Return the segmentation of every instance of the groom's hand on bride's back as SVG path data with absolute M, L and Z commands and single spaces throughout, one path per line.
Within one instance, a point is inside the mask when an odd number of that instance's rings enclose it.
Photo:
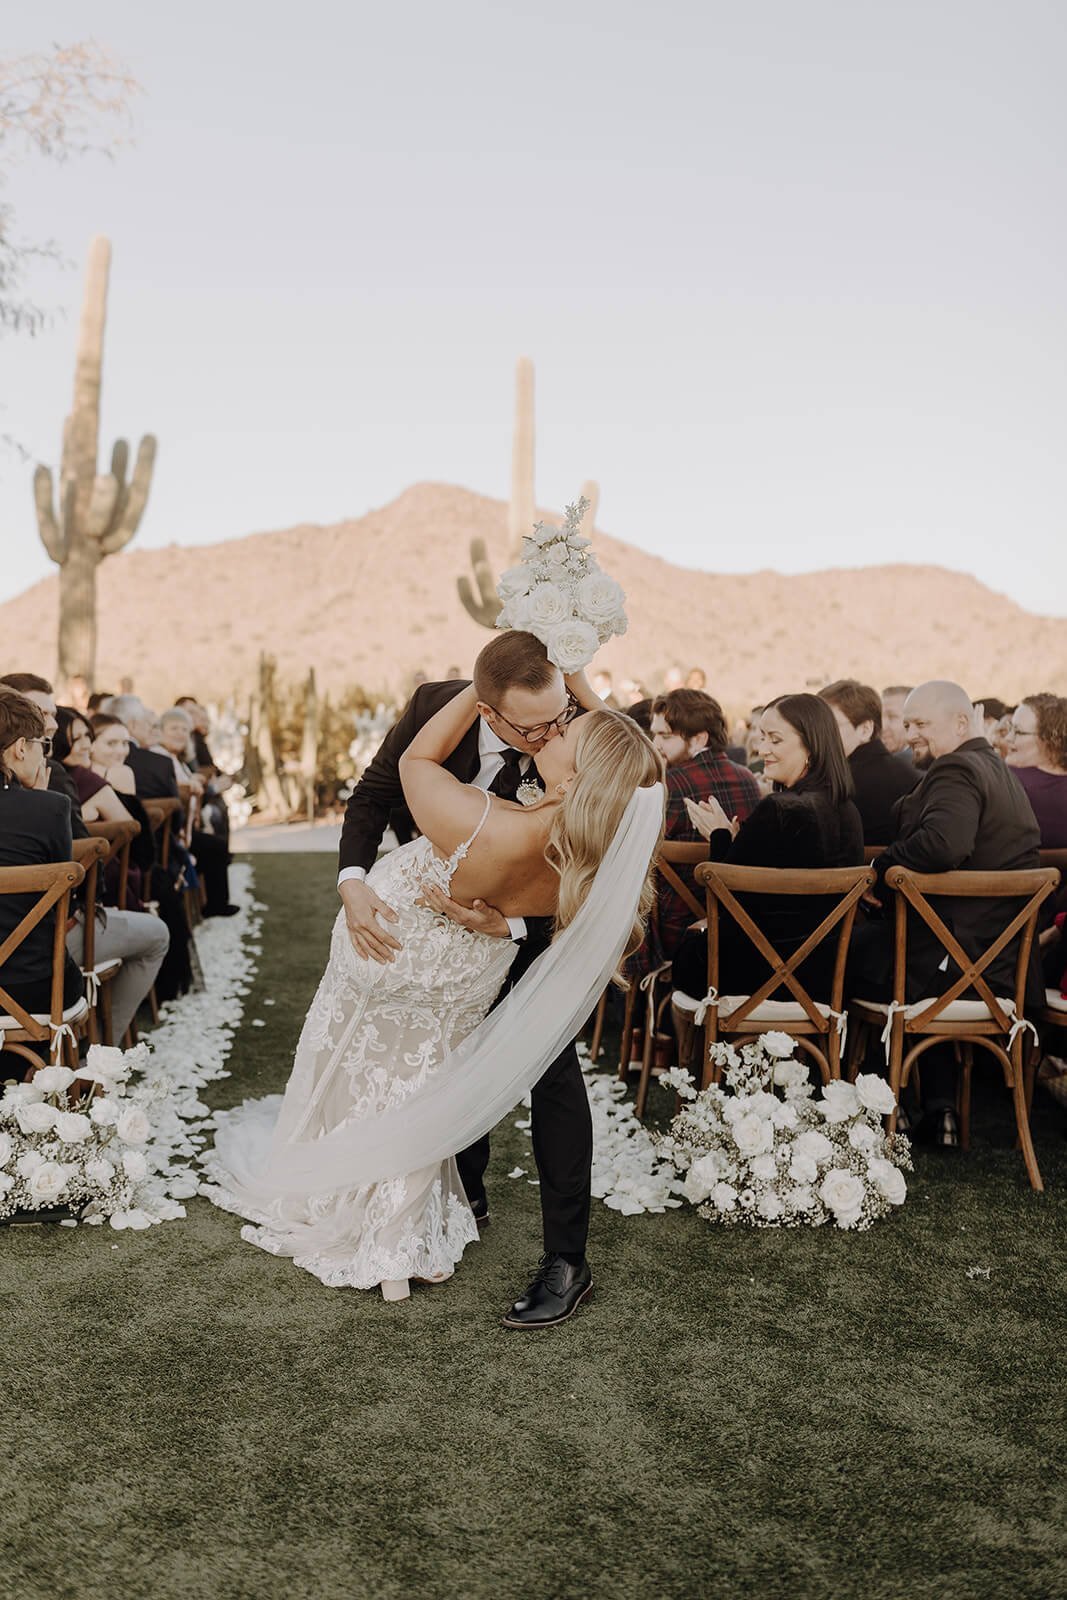
M 394 953 L 403 947 L 385 928 L 381 919 L 387 922 L 398 922 L 397 913 L 374 893 L 364 881 L 353 878 L 340 885 L 339 890 L 343 903 L 349 936 L 358 956 L 383 964 L 393 962 Z
M 429 882 L 423 882 L 420 903 L 470 931 L 497 938 L 511 938 L 511 929 L 507 920 L 499 910 L 476 898 L 470 908 L 449 897 L 437 886 Z

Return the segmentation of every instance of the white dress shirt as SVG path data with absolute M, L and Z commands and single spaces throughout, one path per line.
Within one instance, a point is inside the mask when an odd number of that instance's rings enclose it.
M 496 735 L 484 719 L 479 719 L 479 769 L 472 781 L 474 787 L 487 791 L 504 764 L 504 753 L 512 747 Z M 361 867 L 350 867 L 340 871 L 337 882 L 339 886 L 349 880 L 366 880 L 366 870 Z M 525 938 L 528 932 L 523 918 L 507 918 L 512 939 L 517 942 Z M 533 759 L 529 755 L 523 754 L 520 761 L 520 770 L 525 778 Z

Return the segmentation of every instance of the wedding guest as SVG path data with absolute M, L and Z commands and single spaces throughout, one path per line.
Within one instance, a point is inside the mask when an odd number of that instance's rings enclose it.
M 882 701 L 874 689 L 853 679 L 840 679 L 820 690 L 820 696 L 829 706 L 837 724 L 853 782 L 853 799 L 861 818 L 865 845 L 887 845 L 895 835 L 893 809 L 897 801 L 920 781 L 920 775 L 911 764 L 900 761 L 889 753 L 881 739 Z
M 779 696 L 762 711 L 760 749 L 766 772 L 775 787 L 744 820 L 728 816 L 715 798 L 687 809 L 701 835 L 709 839 L 711 859 L 732 865 L 816 869 L 863 864 L 862 822 L 851 798 L 851 777 L 830 706 L 810 692 Z M 823 897 L 758 895 L 738 897 L 781 956 L 794 952 L 818 925 L 828 908 Z M 761 953 L 732 918 L 720 916 L 719 992 L 723 994 L 750 994 L 765 981 L 770 971 Z M 707 982 L 707 935 L 705 931 L 687 935 L 674 958 L 673 974 L 676 987 L 692 997 L 704 994 Z M 826 944 L 800 973 L 820 999 L 829 996 L 833 955 Z
M 118 958 L 123 963 L 110 985 L 112 1024 L 115 1041 L 121 1040 L 153 984 L 170 946 L 170 935 L 164 921 L 142 910 L 110 908 L 100 910 L 100 922 L 95 935 L 95 961 L 99 963 Z M 123 802 L 106 781 L 90 769 L 91 730 L 84 716 L 68 707 L 57 708 L 58 725 L 54 741 L 55 754 L 72 775 L 80 800 L 84 821 L 129 821 L 130 814 Z M 68 952 L 80 966 L 84 958 L 84 912 L 80 912 L 66 939 Z
M 882 741 L 885 747 L 891 754 L 900 756 L 903 760 L 911 760 L 911 754 L 904 732 L 902 716 L 904 703 L 912 690 L 911 686 L 894 685 L 882 690 Z
M 624 714 L 633 719 L 646 735 L 651 736 L 651 719 L 653 702 L 652 698 L 645 698 L 627 705 Z
M 1012 714 L 1007 763 L 1028 797 L 1039 827 L 1043 849 L 1067 849 L 1067 699 L 1047 692 L 1024 697 Z
M 1006 759 L 1011 740 L 1011 721 L 1014 708 L 996 696 L 983 697 L 978 695 L 974 700 L 975 707 L 982 706 L 985 737 L 1001 758 Z
M 751 774 L 726 756 L 727 729 L 720 703 L 702 691 L 684 687 L 654 701 L 651 720 L 652 741 L 667 767 L 666 841 L 699 841 L 703 836 L 691 818 L 685 801 L 703 801 L 713 796 L 728 815 L 744 821 L 760 802 L 759 789 Z M 646 971 L 673 957 L 693 919 L 691 910 L 669 883 L 658 881 L 654 938 L 647 939 L 634 959 L 633 973 Z M 694 878 L 695 867 L 680 866 L 675 870 L 694 894 L 703 898 Z
M 926 874 L 960 871 L 986 872 L 1023 870 L 1039 866 L 1039 830 L 1026 794 L 977 728 L 974 708 L 960 685 L 946 681 L 930 681 L 913 690 L 904 704 L 902 721 L 921 781 L 898 805 L 896 838 L 874 863 L 880 886 L 889 868 L 898 865 Z M 856 997 L 888 1002 L 893 994 L 894 929 L 892 917 L 857 928 L 851 950 L 849 988 Z M 989 947 L 1017 909 L 1016 904 L 994 899 L 937 897 L 936 911 L 968 955 L 974 957 Z M 958 1145 L 954 1063 L 950 1050 L 935 1047 L 922 1057 L 922 1109 L 936 1143 L 949 1147 Z M 909 918 L 906 1000 L 910 1002 L 940 993 L 959 971 L 931 930 L 919 918 Z M 994 994 L 1013 994 L 1016 953 L 1014 942 L 987 967 L 985 975 Z M 1041 998 L 1040 974 L 1035 958 L 1031 988 L 1036 1002 Z M 892 897 L 882 888 L 874 894 L 885 902 Z
M 207 710 L 191 697 L 181 697 L 175 703 L 175 709 L 184 710 L 191 719 L 191 738 L 192 748 L 190 764 L 204 781 L 200 810 L 203 828 L 215 836 L 229 840 L 229 815 L 223 795 L 233 782 L 232 776 L 217 767 L 207 742 L 210 720 Z
M 47 787 L 54 792 L 65 796 L 71 803 L 71 825 L 73 838 L 85 838 L 87 834 L 81 815 L 78 796 L 70 776 L 60 761 L 54 755 L 52 742 L 57 728 L 57 706 L 53 687 L 49 681 L 35 674 L 15 672 L 0 678 L 0 685 L 19 692 L 42 712 L 45 725 L 45 755 L 47 771 Z
M 90 721 L 93 737 L 90 754 L 92 770 L 107 781 L 117 793 L 127 797 L 136 793 L 134 773 L 127 763 L 130 746 L 129 733 L 120 719 L 107 713 L 92 714 Z
M 163 712 L 159 720 L 159 740 L 151 746 L 154 753 L 169 757 L 172 763 L 176 781 L 179 786 L 186 784 L 196 796 L 202 795 L 205 785 L 203 777 L 193 771 L 189 764 L 190 755 L 195 758 L 192 746 L 193 725 L 191 715 L 183 708 L 175 706 Z
M 707 691 L 707 676 L 703 668 L 697 667 L 692 667 L 685 680 L 685 687 L 692 690 Z
M 45 718 L 41 710 L 20 691 L 0 686 L 0 867 L 28 867 L 72 860 L 71 804 L 65 795 L 49 792 L 47 785 Z M 30 932 L 0 968 L 0 984 L 17 1003 L 38 1016 L 50 1012 L 53 950 L 56 912 L 53 908 Z M 37 894 L 0 896 L 0 946 L 5 942 L 37 903 Z M 68 1009 L 82 996 L 84 988 L 79 967 L 67 956 L 64 973 L 63 1004 Z
M 96 691 L 88 696 L 86 709 L 91 716 L 97 714 L 108 700 L 114 697 L 114 691 Z
M 663 694 L 667 694 L 679 688 L 684 687 L 684 674 L 678 666 L 672 666 L 664 672 L 663 689 Z

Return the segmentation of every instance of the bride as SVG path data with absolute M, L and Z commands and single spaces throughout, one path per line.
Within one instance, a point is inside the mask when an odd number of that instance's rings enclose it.
M 331 1287 L 381 1288 L 386 1299 L 404 1298 L 411 1279 L 437 1282 L 448 1277 L 478 1230 L 453 1159 L 511 1109 L 584 1022 L 622 956 L 639 943 L 651 896 L 649 876 L 663 821 L 662 767 L 653 747 L 630 718 L 605 710 L 582 672 L 566 682 L 588 713 L 560 730 L 534 757 L 546 794 L 532 806 L 503 800 L 455 778 L 443 765 L 478 717 L 474 687 L 459 692 L 422 727 L 399 760 L 404 796 L 422 836 L 377 861 L 367 883 L 396 913 L 400 951 L 385 965 L 356 954 L 341 910 L 334 924 L 329 962 L 305 1021 L 284 1099 L 274 1095 L 217 1115 L 215 1151 L 204 1160 L 212 1182 L 202 1190 L 217 1204 L 251 1220 L 241 1238 L 303 1268 Z M 555 917 L 556 938 L 488 1017 L 517 950 L 513 942 L 460 926 L 434 911 L 427 898 L 435 887 L 468 905 L 478 898 L 510 917 Z

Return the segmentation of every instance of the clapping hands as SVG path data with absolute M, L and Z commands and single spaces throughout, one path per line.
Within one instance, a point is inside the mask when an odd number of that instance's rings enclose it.
M 710 839 L 712 833 L 722 829 L 728 830 L 732 838 L 736 837 L 740 825 L 738 817 L 728 818 L 719 801 L 713 796 L 709 796 L 707 800 L 699 802 L 686 798 L 685 803 L 688 816 L 696 829 L 704 839 Z

